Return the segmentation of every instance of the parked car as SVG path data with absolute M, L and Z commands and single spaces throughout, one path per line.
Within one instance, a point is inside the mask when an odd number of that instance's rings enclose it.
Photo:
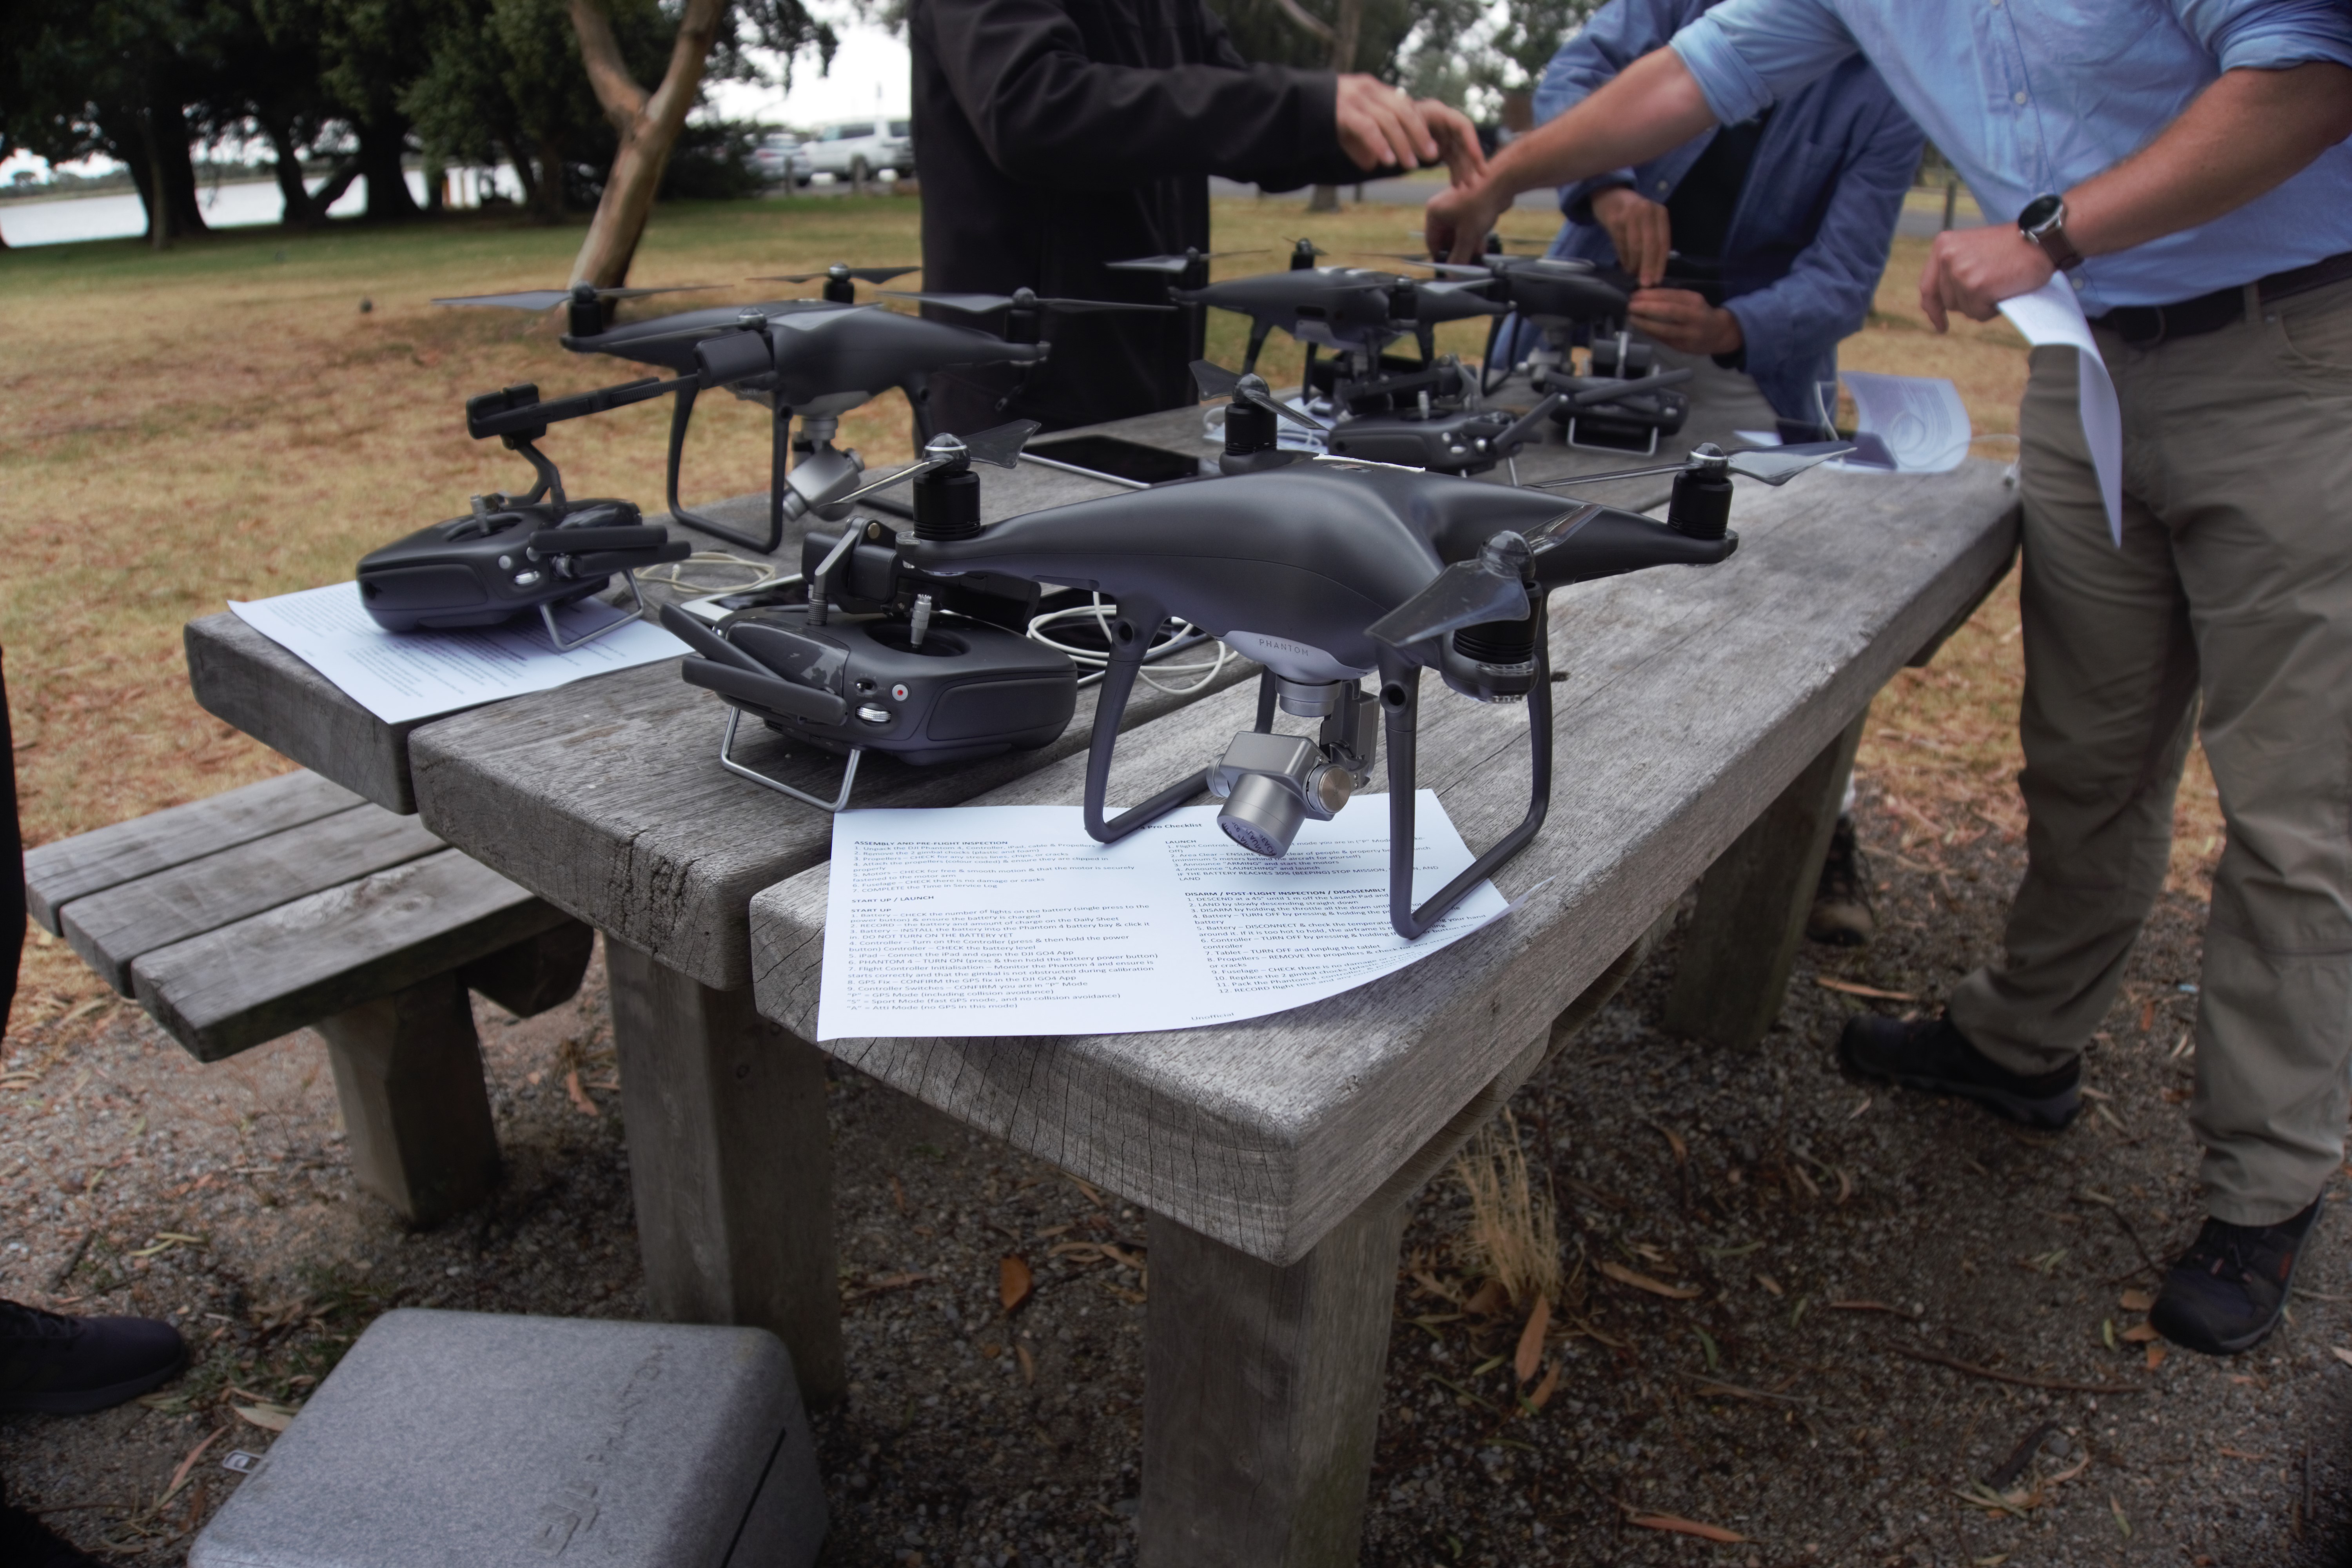
M 889 169 L 903 176 L 914 174 L 914 155 L 909 120 L 862 120 L 827 127 L 802 148 L 807 158 L 805 174 L 795 169 L 800 178 L 822 173 L 861 184 Z
M 780 184 L 797 177 L 796 159 L 800 147 L 800 139 L 789 132 L 774 132 L 763 136 L 752 153 L 751 161 L 759 176 L 768 184 Z

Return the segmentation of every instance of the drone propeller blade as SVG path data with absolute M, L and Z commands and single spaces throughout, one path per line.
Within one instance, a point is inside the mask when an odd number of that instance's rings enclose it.
M 1087 313 L 1103 311 L 1134 311 L 1171 312 L 1177 308 L 1171 304 L 1131 301 L 1116 301 L 1053 298 L 1045 298 L 1036 302 L 1042 308 L 1060 313 Z
M 1373 252 L 1366 254 L 1386 259 L 1391 259 L 1427 268 L 1445 279 L 1483 282 L 1490 279 L 1496 275 L 1492 269 L 1483 265 L 1453 263 L 1408 253 L 1386 253 Z
M 1569 406 L 1576 408 L 1594 406 L 1626 397 L 1678 385 L 1692 380 L 1695 373 L 1688 368 L 1663 371 L 1648 376 L 1633 378 L 1619 384 L 1588 388 L 1568 396 Z
M 675 292 L 707 291 L 718 289 L 719 285 L 679 285 L 645 288 L 628 287 L 601 287 L 596 291 L 599 299 L 618 300 L 639 298 Z
M 1023 419 L 961 438 L 971 459 L 1009 469 L 1017 468 L 1020 454 L 1027 439 L 1042 428 L 1040 421 Z
M 571 291 L 563 289 L 540 289 L 474 296 L 436 298 L 430 302 L 441 306 L 508 308 L 537 312 L 570 302 Z
M 1241 379 L 1238 374 L 1204 359 L 1192 362 L 1190 368 L 1193 378 L 1202 395 L 1208 397 L 1228 396 L 1234 394 Z
M 1260 248 L 1202 253 L 1196 257 L 1179 255 L 1165 255 L 1113 261 L 1105 264 L 1107 269 L 1116 271 L 1139 271 L 1179 274 L 1195 260 L 1205 261 L 1266 253 Z
M 921 270 L 919 265 L 884 268 L 845 268 L 843 275 L 848 278 L 877 284 Z M 782 281 L 797 284 L 826 280 L 834 275 L 829 269 L 792 275 L 769 275 L 747 279 L 753 281 Z
M 938 306 L 962 313 L 980 314 L 1008 309 L 1013 303 L 1012 297 L 999 294 L 894 290 L 882 290 L 886 297 L 908 300 Z
M 1776 487 L 1783 484 L 1797 475 L 1828 459 L 1854 451 L 1853 444 L 1846 442 L 1815 442 L 1772 447 L 1753 448 L 1732 453 L 1727 465 L 1730 471 Z
M 1422 591 L 1366 629 L 1368 637 L 1396 649 L 1473 625 L 1525 619 L 1529 612 L 1526 586 L 1516 574 L 1506 574 L 1484 559 L 1453 563 Z

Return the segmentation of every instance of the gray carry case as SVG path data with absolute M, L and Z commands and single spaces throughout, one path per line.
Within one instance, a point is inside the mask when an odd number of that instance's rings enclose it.
M 773 1334 L 759 1330 L 400 1309 L 382 1316 L 366 1331 L 192 1547 L 188 1568 L 803 1568 L 816 1558 L 827 1519 L 812 1439 L 787 1352 Z

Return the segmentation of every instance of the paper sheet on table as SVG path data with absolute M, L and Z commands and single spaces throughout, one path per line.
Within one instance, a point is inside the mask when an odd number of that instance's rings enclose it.
M 2075 293 L 2064 275 L 2059 274 L 2036 291 L 2002 301 L 1999 308 L 2032 345 L 2062 344 L 2077 348 L 2080 366 L 2078 376 L 2078 414 L 2097 476 L 2113 542 L 2121 547 L 2121 425 L 2119 405 L 2114 386 Z
M 1238 847 L 1215 826 L 1216 805 L 1180 809 L 1109 847 L 1090 840 L 1076 805 L 846 811 L 835 818 L 818 1026 L 819 1039 L 1139 1033 L 1254 1018 L 1331 996 L 1415 963 L 1485 925 L 1507 908 L 1492 882 L 1483 882 L 1431 931 L 1409 945 L 1388 924 L 1388 800 L 1376 795 L 1352 800 L 1332 822 L 1306 822 L 1287 857 L 1270 860 Z M 1415 898 L 1425 900 L 1474 860 L 1433 792 L 1418 794 Z
M 380 719 L 396 723 L 445 714 L 509 697 L 552 689 L 585 677 L 649 663 L 688 652 L 686 645 L 650 621 L 639 621 L 571 652 L 556 652 L 536 616 L 492 628 L 394 633 L 378 626 L 366 614 L 355 583 L 341 583 L 255 602 L 230 602 L 236 616 L 299 658 Z M 626 613 L 593 598 L 560 609 L 556 616 L 566 640 L 583 637 Z
M 1901 472 L 1946 472 L 1957 468 L 1968 454 L 1971 430 L 1968 414 L 1955 385 L 1948 379 L 1847 372 L 1840 377 L 1856 406 L 1856 431 L 1878 436 Z

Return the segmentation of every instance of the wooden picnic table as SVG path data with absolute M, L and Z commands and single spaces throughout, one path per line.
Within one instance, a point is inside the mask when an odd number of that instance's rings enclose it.
M 752 893 L 823 863 L 831 847 L 829 816 L 721 771 L 716 756 L 724 710 L 714 696 L 686 686 L 669 660 L 415 723 L 385 724 L 278 646 L 226 613 L 190 623 L 185 637 L 193 688 L 204 707 L 318 773 L 394 811 L 415 812 L 433 833 L 604 933 L 637 1226 L 651 1311 L 666 1320 L 765 1325 L 786 1341 L 807 1398 L 824 1405 L 844 1391 L 822 1055 L 755 1012 L 748 909 Z M 1085 752 L 1095 700 L 1088 687 L 1066 733 L 1049 747 L 953 767 L 920 769 L 869 755 L 852 804 L 877 806 L 952 805 Z M 1106 494 L 1115 486 L 1026 462 L 1012 474 L 982 469 L 983 517 L 992 519 Z M 1088 428 L 1195 457 L 1214 458 L 1196 406 Z M 812 790 L 837 773 L 838 761 L 758 735 L 738 740 L 743 760 Z M 1131 731 L 1255 674 L 1256 666 L 1237 658 L 1209 689 L 1180 694 L 1139 686 L 1125 720 Z M 1630 456 L 1549 447 L 1520 459 L 1523 479 L 1629 467 Z M 1620 504 L 1654 505 L 1665 482 L 1648 479 L 1588 492 Z M 765 497 L 743 497 L 713 509 L 728 523 L 757 524 Z M 797 561 L 796 531 L 778 554 Z
M 1816 471 L 1776 491 L 1741 480 L 1732 517 L 1743 544 L 1730 563 L 1704 571 L 1654 570 L 1551 595 L 1555 777 L 1548 826 L 1496 878 L 1514 912 L 1414 966 L 1318 1004 L 1231 1026 L 1097 1037 L 829 1040 L 824 1052 L 1133 1203 L 1149 1214 L 1141 1560 L 1150 1566 L 1347 1564 L 1357 1559 L 1407 1201 L 1547 1055 L 1558 1020 L 1580 1016 L 1629 969 L 1648 929 L 1700 879 L 1667 1011 L 1671 1027 L 1736 1047 L 1758 1042 L 1779 1009 L 1868 703 L 1900 667 L 1933 652 L 2007 570 L 2016 546 L 2015 490 L 2000 466 L 1971 460 L 1949 475 L 1900 477 Z M 1526 711 L 1432 694 L 1421 710 L 1420 772 L 1475 850 L 1517 824 L 1527 801 Z M 814 1039 L 829 875 L 822 864 L 759 894 L 751 905 L 758 1008 L 800 1040 Z M 1211 759 L 1254 718 L 1255 692 L 1234 689 L 1161 718 L 1122 742 L 1110 798 L 1130 798 Z M 1077 804 L 1086 759 L 1074 755 L 971 799 L 980 805 Z

